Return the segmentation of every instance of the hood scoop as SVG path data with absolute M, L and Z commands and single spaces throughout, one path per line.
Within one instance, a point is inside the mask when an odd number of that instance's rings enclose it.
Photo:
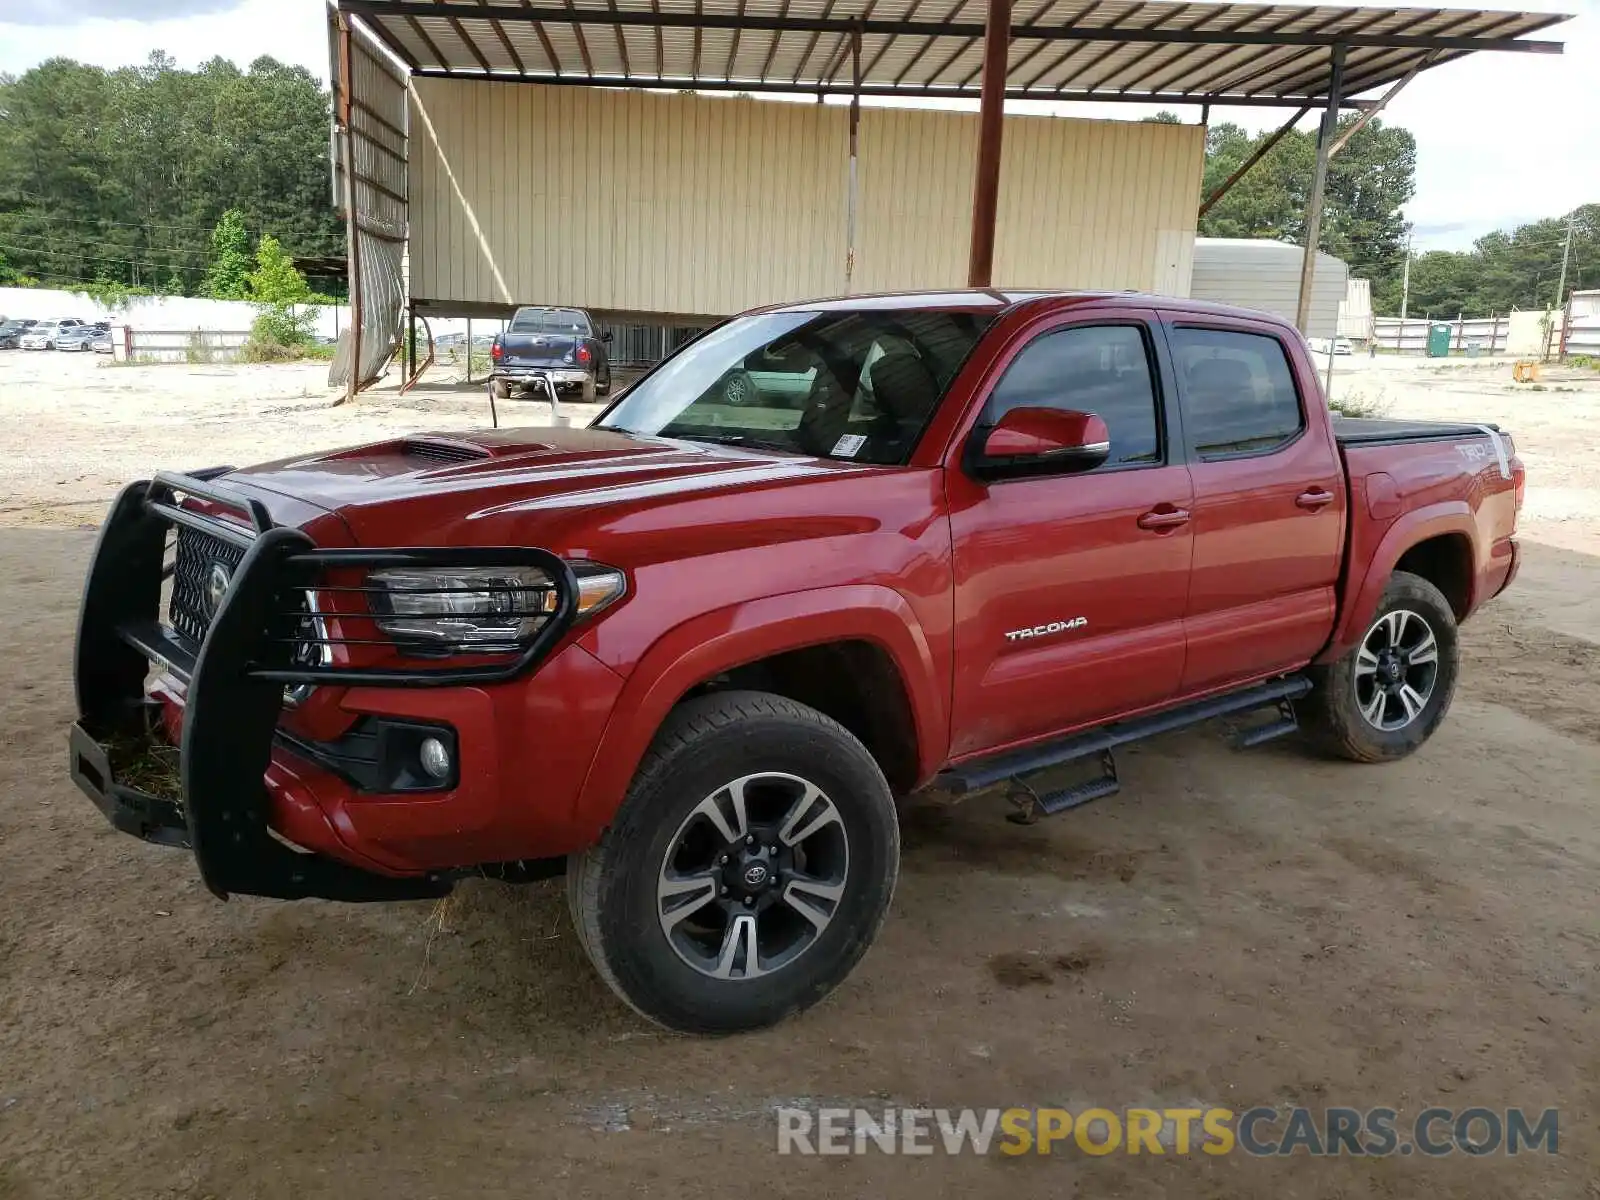
M 399 449 L 403 456 L 425 460 L 432 463 L 449 464 L 478 461 L 491 457 L 490 451 L 483 446 L 464 441 L 433 437 L 413 437 L 402 440 Z

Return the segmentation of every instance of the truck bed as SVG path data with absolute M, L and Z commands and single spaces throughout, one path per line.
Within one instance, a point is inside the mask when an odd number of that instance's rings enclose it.
M 1336 415 L 1333 421 L 1333 428 L 1337 442 L 1342 445 L 1361 444 L 1379 444 L 1482 436 L 1485 429 L 1501 432 L 1495 424 L 1478 425 L 1448 422 L 1396 419 L 1345 417 Z

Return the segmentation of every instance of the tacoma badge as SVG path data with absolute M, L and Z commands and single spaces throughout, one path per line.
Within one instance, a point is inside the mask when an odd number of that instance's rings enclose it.
M 1087 619 L 1081 615 L 1066 621 L 1058 621 L 1008 632 L 1004 635 L 1008 641 L 1018 641 L 1075 630 L 1087 626 Z

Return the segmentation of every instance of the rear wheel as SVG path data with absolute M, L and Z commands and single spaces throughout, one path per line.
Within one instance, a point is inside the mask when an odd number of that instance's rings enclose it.
M 601 396 L 609 395 L 612 383 L 612 378 L 609 364 L 605 369 L 603 377 L 597 379 L 595 387 L 596 393 Z
M 756 692 L 726 692 L 686 702 L 669 718 L 644 761 L 613 824 L 597 846 L 569 861 L 568 896 L 580 938 L 600 974 L 622 999 L 652 1021 L 685 1032 L 726 1033 L 768 1026 L 818 1001 L 847 975 L 873 940 L 885 915 L 898 871 L 899 839 L 892 797 L 878 765 L 857 739 L 821 713 L 785 698 Z
M 1388 584 L 1373 621 L 1357 644 L 1340 660 L 1315 672 L 1316 687 L 1310 699 L 1311 728 L 1321 744 L 1335 754 L 1360 762 L 1390 761 L 1411 753 L 1430 737 L 1450 707 L 1459 667 L 1459 648 L 1455 615 L 1447 600 L 1431 582 L 1407 572 L 1396 572 Z
M 496 400 L 508 400 L 511 395 L 511 386 L 508 380 L 501 378 L 490 380 L 490 388 Z

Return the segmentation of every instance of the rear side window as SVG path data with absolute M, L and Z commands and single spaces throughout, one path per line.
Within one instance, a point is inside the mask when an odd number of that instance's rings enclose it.
M 1138 327 L 1130 325 L 1077 326 L 1043 334 L 1028 344 L 1012 362 L 988 399 L 984 421 L 992 425 L 1014 407 L 1039 407 L 1086 412 L 1100 416 L 1109 430 L 1112 448 L 1106 465 L 1158 463 L 1161 457 L 1157 402 L 1144 336 Z
M 1171 331 L 1171 342 L 1183 390 L 1184 424 L 1195 452 L 1202 458 L 1271 451 L 1293 439 L 1304 428 L 1304 417 L 1285 348 L 1277 338 L 1266 335 L 1179 326 Z

